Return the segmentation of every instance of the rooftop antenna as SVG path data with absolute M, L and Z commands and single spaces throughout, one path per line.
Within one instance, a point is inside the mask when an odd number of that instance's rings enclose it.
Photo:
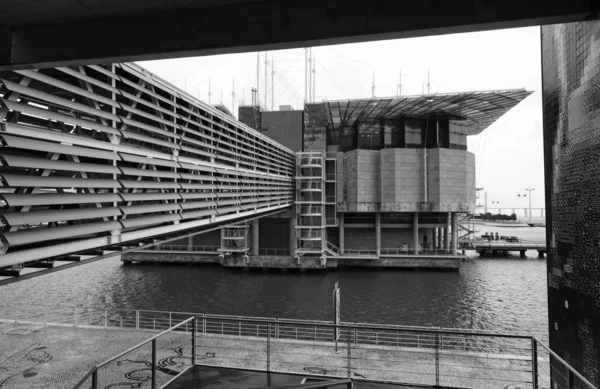
M 265 86 L 264 95 L 264 99 L 265 109 L 267 109 L 268 99 L 268 92 L 267 88 L 268 82 L 268 55 L 266 51 L 265 53 L 265 75 L 264 80 Z
M 234 115 L 235 99 L 235 78 L 233 78 L 232 91 L 232 108 L 231 112 L 233 116 Z
M 305 88 L 304 99 L 304 103 L 308 102 L 308 50 L 309 49 L 305 48 Z
M 316 101 L 316 59 L 315 61 L 316 54 L 313 54 L 313 58 L 312 65 L 313 69 L 312 70 L 312 92 L 311 94 L 312 98 L 312 102 Z
M 401 68 L 399 74 L 398 92 L 398 96 L 399 98 L 402 94 L 402 77 Z
M 372 81 L 372 98 L 376 97 L 375 96 L 375 81 L 374 72 L 373 70 Z
M 430 76 L 429 68 L 428 66 L 427 79 L 427 88 L 428 94 L 431 94 Z
M 274 76 L 275 72 L 274 67 L 274 56 L 272 53 L 271 70 L 271 110 L 274 110 Z
M 259 79 L 260 63 L 260 52 L 257 51 L 257 58 L 256 77 L 256 86 L 255 90 L 256 94 L 256 97 L 258 97 L 260 81 Z M 257 100 L 253 102 L 253 105 L 258 105 L 258 99 L 255 99 Z
M 422 82 L 422 95 L 426 94 L 424 92 L 425 84 L 423 79 Z
M 210 106 L 211 100 L 211 80 L 209 77 L 209 85 L 208 100 Z

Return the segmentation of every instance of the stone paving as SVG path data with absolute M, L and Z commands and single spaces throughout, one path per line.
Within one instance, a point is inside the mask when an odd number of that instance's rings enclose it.
M 198 334 L 197 341 L 198 363 L 206 365 L 262 370 L 267 369 L 267 354 L 271 370 L 301 374 L 346 377 L 349 367 L 353 379 L 381 380 L 426 385 L 435 385 L 436 364 L 433 349 L 402 348 L 382 346 L 352 346 L 350 367 L 348 363 L 348 351 L 344 343 L 337 352 L 332 343 L 271 339 L 270 348 L 264 338 L 240 337 Z M 155 331 L 136 331 L 132 329 L 106 329 L 98 327 L 81 327 L 26 324 L 0 323 L 0 389 L 49 388 L 72 388 L 92 367 L 155 335 Z M 531 382 L 530 363 L 525 357 L 461 352 L 442 350 L 439 355 L 440 384 L 446 386 L 501 389 L 509 386 L 526 388 L 525 382 Z M 118 359 L 98 371 L 99 388 L 150 388 L 151 344 L 146 345 Z M 157 342 L 158 385 L 163 385 L 191 364 L 191 333 L 175 332 L 160 338 Z
M 153 336 L 155 332 L 129 330 L 60 326 L 25 324 L 0 323 L 0 389 L 46 388 L 71 389 L 94 366 Z M 151 360 L 151 345 L 146 345 L 141 349 L 114 362 L 99 372 L 99 388 L 106 388 L 111 384 L 122 383 L 119 388 L 150 387 L 148 364 Z M 169 365 L 173 366 L 191 362 L 190 358 L 177 360 L 182 353 L 181 348 L 187 347 L 187 355 L 191 354 L 190 334 L 179 333 L 174 336 L 161 340 L 157 348 L 159 351 L 158 362 L 163 361 L 162 373 L 160 377 L 164 384 L 176 371 L 169 371 Z

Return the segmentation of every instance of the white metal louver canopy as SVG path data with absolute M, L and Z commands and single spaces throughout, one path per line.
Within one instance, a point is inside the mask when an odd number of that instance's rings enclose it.
M 364 121 L 372 121 L 382 119 L 394 119 L 404 115 L 411 116 L 425 116 L 431 113 L 445 113 L 464 119 L 470 124 L 467 130 L 467 135 L 476 135 L 482 132 L 507 112 L 518 104 L 533 92 L 522 89 L 515 89 L 511 90 L 467 92 L 448 94 L 437 94 L 404 96 L 389 98 L 378 98 L 324 102 L 325 108 L 329 122 L 335 125 L 353 125 L 357 120 Z

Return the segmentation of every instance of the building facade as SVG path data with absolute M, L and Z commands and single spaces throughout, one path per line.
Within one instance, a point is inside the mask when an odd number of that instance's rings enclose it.
M 240 106 L 239 116 L 258 130 L 296 152 L 297 158 L 295 207 L 283 220 L 289 220 L 290 238 L 283 240 L 261 238 L 261 243 L 280 249 L 289 242 L 289 253 L 298 261 L 318 255 L 325 264 L 332 257 L 368 256 L 373 257 L 456 256 L 458 243 L 461 234 L 460 219 L 476 210 L 475 171 L 475 155 L 467 150 L 467 137 L 480 133 L 531 93 L 523 90 L 501 91 L 335 101 L 306 104 L 303 111 L 275 111 L 265 112 L 254 106 Z M 282 217 L 260 219 L 260 229 L 271 229 L 271 223 L 285 229 Z

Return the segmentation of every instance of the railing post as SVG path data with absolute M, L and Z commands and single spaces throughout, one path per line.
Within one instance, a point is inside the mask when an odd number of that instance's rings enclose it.
M 270 372 L 270 368 L 271 350 L 271 323 L 268 323 L 268 327 L 267 342 L 267 372 Z
M 136 312 L 136 330 L 139 330 L 139 312 L 138 310 L 134 311 Z
M 207 317 L 203 316 L 203 334 L 206 335 L 206 318 Z
M 97 389 L 98 387 L 98 374 L 97 369 L 98 368 L 94 367 L 94 370 L 92 374 L 92 383 L 91 388 L 93 389 Z
M 156 339 L 152 339 L 152 358 L 151 385 L 151 389 L 156 389 L 156 368 L 157 364 L 156 345 Z
M 173 327 L 172 326 L 172 312 L 169 312 L 169 328 Z
M 347 378 L 351 380 L 351 349 L 350 326 L 348 326 L 347 329 L 347 337 L 346 341 L 347 345 Z
M 279 319 L 278 318 L 274 319 L 276 320 L 275 327 L 275 335 L 276 339 L 279 339 L 279 322 L 278 324 Z
M 436 387 L 439 387 L 439 353 L 440 333 L 436 331 L 435 342 L 435 371 Z
M 197 339 L 196 335 L 197 329 L 197 317 L 194 317 L 192 327 L 192 366 L 196 366 L 196 355 Z
M 538 375 L 537 354 L 537 343 L 536 339 L 532 336 L 531 343 L 531 347 L 532 369 L 532 381 L 533 389 L 537 389 L 538 387 Z
M 567 367 L 568 381 L 568 389 L 573 389 L 574 387 L 574 379 L 572 371 Z

